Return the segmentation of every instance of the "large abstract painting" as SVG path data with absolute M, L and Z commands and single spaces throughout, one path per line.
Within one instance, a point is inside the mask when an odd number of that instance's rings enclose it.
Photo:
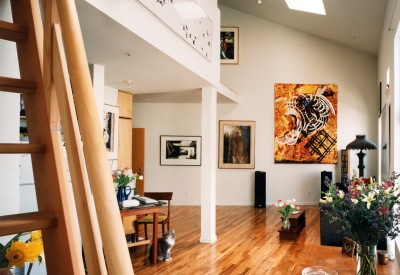
M 312 163 L 337 164 L 337 152 L 336 148 L 337 136 L 337 119 L 338 87 L 334 84 L 280 84 L 275 84 L 274 124 L 274 159 L 275 163 Z

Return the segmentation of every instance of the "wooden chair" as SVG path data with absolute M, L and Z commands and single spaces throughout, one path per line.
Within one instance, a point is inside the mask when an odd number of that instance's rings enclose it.
M 144 192 L 144 196 L 150 198 L 161 201 L 167 201 L 168 203 L 167 215 L 163 214 L 165 213 L 160 213 L 158 217 L 158 224 L 162 224 L 162 233 L 164 236 L 165 232 L 165 224 L 167 225 L 167 229 L 169 232 L 170 228 L 169 224 L 170 220 L 170 202 L 172 198 L 173 192 Z M 136 241 L 138 241 L 139 237 L 139 225 L 142 224 L 144 225 L 145 238 L 146 240 L 148 239 L 147 228 L 147 224 L 152 224 L 153 222 L 153 217 L 152 215 L 148 215 L 141 218 L 139 219 L 134 221 L 135 230 L 136 234 Z

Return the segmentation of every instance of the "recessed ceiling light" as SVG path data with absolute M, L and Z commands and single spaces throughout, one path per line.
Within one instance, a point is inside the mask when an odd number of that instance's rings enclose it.
M 313 13 L 324 15 L 326 15 L 323 2 L 322 0 L 285 0 L 287 4 L 290 9 L 296 10 Z
M 257 0 L 257 4 L 261 4 L 263 2 L 261 0 Z
M 133 83 L 133 81 L 131 80 L 125 80 L 126 84 L 127 82 L 127 87 L 130 88 L 131 87 L 131 83 Z

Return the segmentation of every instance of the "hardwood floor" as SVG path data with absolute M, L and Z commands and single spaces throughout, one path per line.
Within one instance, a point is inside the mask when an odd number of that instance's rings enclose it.
M 130 252 L 133 267 L 135 275 L 156 274 L 189 275 L 206 274 L 210 275 L 221 274 L 247 274 L 299 275 L 304 268 L 310 266 L 327 266 L 337 271 L 339 275 L 356 275 L 356 257 L 350 257 L 341 252 L 341 247 L 320 246 L 319 223 L 319 213 L 318 206 L 303 206 L 306 210 L 306 226 L 296 241 L 281 241 L 277 231 L 281 225 L 280 215 L 275 207 L 269 206 L 265 209 L 256 209 L 251 206 L 217 206 L 216 219 L 217 242 L 210 244 L 200 243 L 200 207 L 194 206 L 171 206 L 171 230 L 174 229 L 176 233 L 176 243 L 171 253 L 172 260 L 167 262 L 163 261 L 153 264 L 147 259 L 150 245 L 139 246 Z M 377 265 L 379 275 L 400 275 L 400 270 L 396 261 L 389 261 L 388 265 Z M 147 232 L 151 232 L 150 225 Z

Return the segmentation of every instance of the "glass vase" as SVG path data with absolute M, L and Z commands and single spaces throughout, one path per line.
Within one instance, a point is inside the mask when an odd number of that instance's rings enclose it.
M 291 225 L 289 221 L 289 219 L 287 216 L 286 218 L 284 217 L 282 222 L 282 226 L 283 230 L 289 230 Z
M 11 269 L 13 275 L 25 275 L 25 268 L 24 266 L 21 268 L 19 268 L 15 266 Z
M 376 250 L 377 246 L 375 245 L 365 245 L 357 243 L 357 275 L 376 275 L 377 273 L 377 259 Z

